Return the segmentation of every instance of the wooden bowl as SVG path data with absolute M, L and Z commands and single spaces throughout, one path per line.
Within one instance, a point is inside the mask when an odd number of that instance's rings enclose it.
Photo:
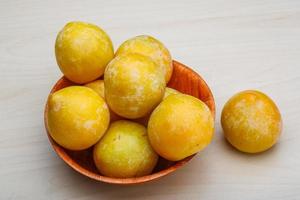
M 88 177 L 98 181 L 115 184 L 134 184 L 141 183 L 160 178 L 176 170 L 192 159 L 195 154 L 177 162 L 168 161 L 160 157 L 158 163 L 151 175 L 133 178 L 113 178 L 104 176 L 99 173 L 96 168 L 93 161 L 92 152 L 92 147 L 86 150 L 80 151 L 74 151 L 68 150 L 64 148 L 59 145 L 53 140 L 49 134 L 47 126 L 47 111 L 48 107 L 46 103 L 44 115 L 44 119 L 45 125 L 47 132 L 48 137 L 54 149 L 60 158 L 64 160 L 68 165 L 78 172 Z M 215 106 L 214 99 L 209 87 L 201 77 L 195 72 L 191 69 L 184 65 L 176 61 L 173 61 L 173 66 L 174 68 L 171 80 L 169 81 L 168 86 L 172 88 L 176 89 L 181 92 L 187 94 L 194 96 L 200 99 L 207 104 L 215 118 Z M 50 94 L 67 86 L 77 85 L 64 77 L 60 78 L 52 89 Z

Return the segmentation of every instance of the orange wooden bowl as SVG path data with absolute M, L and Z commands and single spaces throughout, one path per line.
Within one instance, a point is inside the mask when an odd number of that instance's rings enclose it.
M 195 154 L 177 162 L 173 162 L 160 158 L 157 165 L 153 171 L 152 174 L 140 177 L 130 178 L 113 178 L 104 176 L 99 173 L 94 164 L 92 154 L 92 147 L 86 150 L 80 151 L 74 151 L 68 150 L 64 148 L 59 145 L 53 140 L 49 134 L 47 124 L 47 111 L 48 107 L 46 103 L 44 115 L 44 119 L 45 125 L 47 132 L 48 137 L 54 149 L 61 159 L 62 159 L 71 167 L 78 172 L 86 176 L 96 180 L 108 183 L 117 184 L 134 184 L 141 183 L 160 178 L 176 170 L 192 159 Z M 215 106 L 214 99 L 209 87 L 203 79 L 195 72 L 191 69 L 184 65 L 176 61 L 173 61 L 173 68 L 174 66 L 172 77 L 168 84 L 168 86 L 177 90 L 183 93 L 191 95 L 196 97 L 205 102 L 210 109 L 215 118 Z M 60 78 L 52 89 L 50 94 L 67 86 L 77 85 L 64 77 Z

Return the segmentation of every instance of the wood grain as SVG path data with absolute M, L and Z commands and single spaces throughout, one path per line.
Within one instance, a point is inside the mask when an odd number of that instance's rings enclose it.
M 298 200 L 300 195 L 300 109 L 300 0 L 185 0 L 156 0 L 146 1 L 128 0 L 124 1 L 112 0 L 108 1 L 90 0 L 86 1 L 72 0 L 46 0 L 42 1 L 30 0 L 22 1 L 16 0 L 2 1 L 0 3 L 0 176 L 0 199 L 20 199 L 24 200 L 41 199 L 51 199 L 55 200 L 66 199 L 82 200 L 95 199 L 151 199 L 190 199 L 221 200 L 225 199 L 238 200 L 264 200 L 268 199 L 277 200 L 287 199 Z M 116 50 L 123 41 L 136 35 L 149 34 L 161 40 L 169 49 L 174 59 L 180 61 L 190 67 L 204 78 L 214 94 L 216 106 L 216 128 L 213 142 L 202 152 L 198 154 L 184 167 L 165 177 L 145 184 L 126 187 L 100 183 L 85 177 L 68 167 L 54 152 L 46 136 L 43 119 L 44 106 L 51 87 L 62 75 L 57 66 L 54 55 L 54 44 L 56 35 L 66 22 L 79 20 L 98 24 L 110 35 Z M 258 89 L 269 95 L 277 104 L 281 112 L 283 120 L 283 131 L 278 144 L 265 153 L 252 156 L 238 152 L 225 142 L 220 125 L 220 112 L 225 102 L 235 93 L 246 89 Z

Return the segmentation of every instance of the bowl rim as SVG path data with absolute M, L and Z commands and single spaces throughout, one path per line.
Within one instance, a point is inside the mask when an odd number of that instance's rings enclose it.
M 60 158 L 69 166 L 79 173 L 94 180 L 112 184 L 118 184 L 125 185 L 142 183 L 157 179 L 165 176 L 173 172 L 178 169 L 184 165 L 194 157 L 198 153 L 196 153 L 177 162 L 171 166 L 155 173 L 139 177 L 129 178 L 117 178 L 109 177 L 94 173 L 85 168 L 80 165 L 75 161 L 66 153 L 65 149 L 56 143 L 51 137 L 48 130 L 47 114 L 48 110 L 48 98 L 65 79 L 67 79 L 63 75 L 54 85 L 51 90 L 49 94 L 45 105 L 44 114 L 44 123 L 47 135 L 48 138 L 53 148 Z M 202 77 L 196 72 L 190 68 L 183 64 L 177 61 L 173 60 L 173 65 L 180 65 L 188 70 L 197 76 L 205 86 L 209 95 L 210 106 L 209 107 L 215 120 L 215 103 L 213 95 L 208 85 Z

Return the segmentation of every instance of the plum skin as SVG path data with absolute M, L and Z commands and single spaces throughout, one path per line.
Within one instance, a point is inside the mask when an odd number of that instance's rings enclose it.
M 112 123 L 104 136 L 94 147 L 93 154 L 94 161 L 96 166 L 100 172 L 104 175 L 111 177 L 122 178 L 127 178 L 143 176 L 151 173 L 156 164 L 158 160 L 158 156 L 152 148 L 148 140 L 147 131 L 145 127 L 137 123 L 126 120 L 120 120 Z
M 230 98 L 225 105 L 222 111 L 221 118 L 221 123 L 225 137 L 230 144 L 240 151 L 248 153 L 257 153 L 265 151 L 273 146 L 277 141 L 281 133 L 282 127 L 282 121 L 280 112 L 276 105 L 268 96 L 261 92 L 253 90 L 247 90 L 239 93 Z

